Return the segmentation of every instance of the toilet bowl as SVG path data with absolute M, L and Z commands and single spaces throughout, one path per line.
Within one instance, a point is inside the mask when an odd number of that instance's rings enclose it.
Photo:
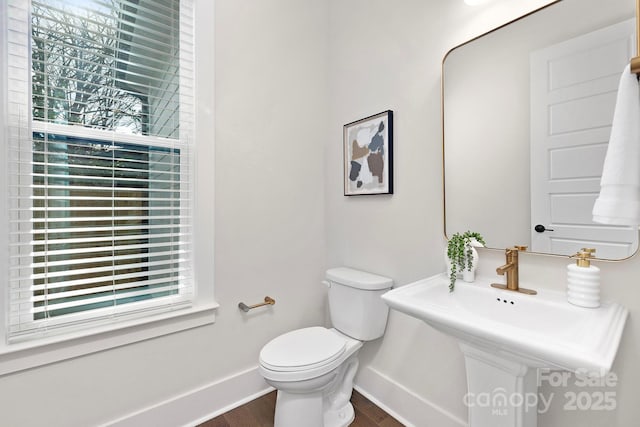
M 354 411 L 350 401 L 354 379 L 359 363 L 357 355 L 364 341 L 376 339 L 382 336 L 386 327 L 388 308 L 379 297 L 393 285 L 392 279 L 348 268 L 343 267 L 327 270 L 330 313 L 334 328 L 312 327 L 295 330 L 276 337 L 264 346 L 259 356 L 259 370 L 266 382 L 278 390 L 274 420 L 274 427 L 347 427 L 354 419 Z
M 342 334 L 338 330 L 319 327 L 312 327 L 293 331 L 280 336 L 268 343 L 260 353 L 260 372 L 269 384 L 278 390 L 274 425 L 279 427 L 300 426 L 303 419 L 306 427 L 341 427 L 349 425 L 354 420 L 354 412 L 350 400 L 353 381 L 358 365 L 357 353 L 363 343 Z

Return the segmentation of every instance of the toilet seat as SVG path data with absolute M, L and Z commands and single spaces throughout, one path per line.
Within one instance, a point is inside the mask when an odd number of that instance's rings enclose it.
M 310 327 L 292 331 L 277 337 L 265 345 L 260 353 L 260 363 L 262 367 L 271 371 L 282 372 L 297 372 L 314 370 L 331 364 L 342 356 L 347 346 L 347 341 L 341 336 L 323 327 Z

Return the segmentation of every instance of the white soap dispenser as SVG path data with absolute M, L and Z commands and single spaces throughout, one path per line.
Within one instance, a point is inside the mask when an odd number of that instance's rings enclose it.
M 600 306 L 600 269 L 590 264 L 590 259 L 595 252 L 595 249 L 587 248 L 582 248 L 577 254 L 572 256 L 577 258 L 577 264 L 570 263 L 567 267 L 568 279 L 567 294 L 569 303 L 578 306 L 590 308 L 596 308 Z

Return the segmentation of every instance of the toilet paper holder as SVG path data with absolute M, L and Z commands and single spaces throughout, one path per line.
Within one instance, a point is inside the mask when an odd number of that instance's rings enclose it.
M 275 300 L 269 296 L 265 296 L 264 300 L 265 301 L 260 303 L 252 305 L 246 305 L 245 303 L 241 302 L 238 304 L 238 308 L 244 312 L 247 312 L 255 308 L 268 305 L 273 305 L 275 304 Z

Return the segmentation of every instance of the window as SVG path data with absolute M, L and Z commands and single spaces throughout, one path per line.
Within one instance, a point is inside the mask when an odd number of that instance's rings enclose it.
M 9 265 L 8 322 L 6 333 L 8 341 L 15 342 L 191 306 L 194 296 L 192 232 L 193 130 L 192 4 L 190 0 L 31 0 L 10 0 L 7 9 L 8 45 Z

